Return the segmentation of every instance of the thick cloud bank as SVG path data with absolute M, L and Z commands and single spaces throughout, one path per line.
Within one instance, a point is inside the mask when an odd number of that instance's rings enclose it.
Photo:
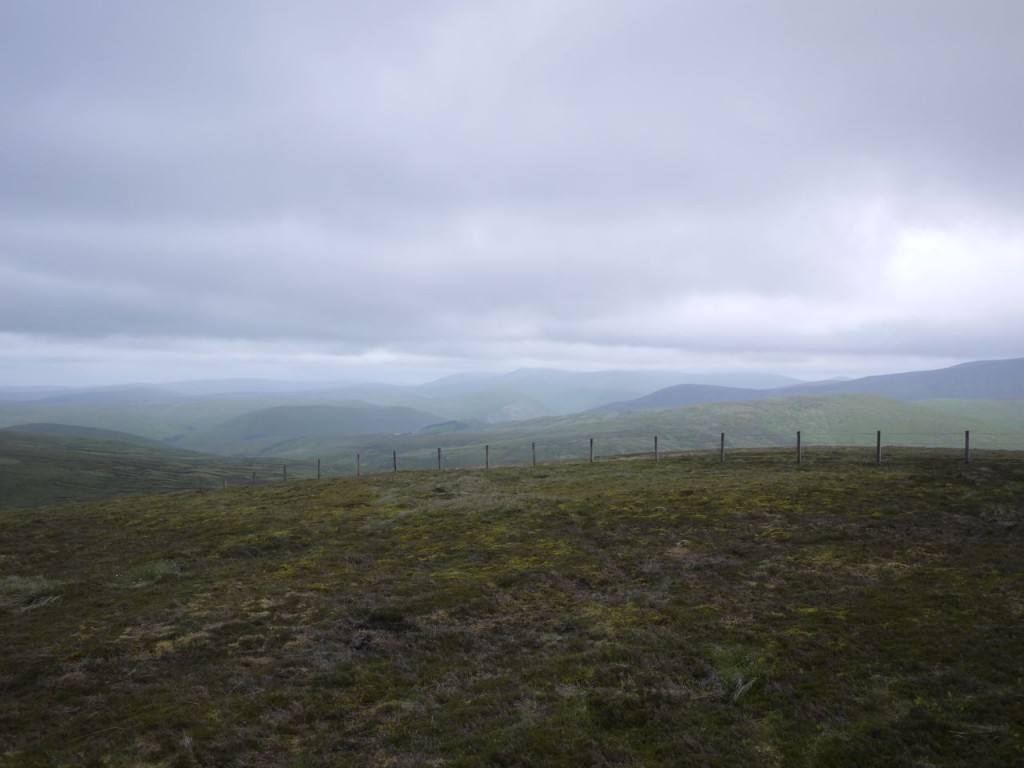
M 806 376 L 871 373 L 1022 354 L 1024 264 L 1024 102 L 1015 97 L 1024 68 L 1024 5 L 1014 0 L 782 2 L 545 0 L 541 2 L 180 2 L 43 0 L 2 5 L 0 16 L 0 384 L 90 382 L 224 376 L 421 378 L 461 369 L 654 367 L 696 371 L 757 369 Z

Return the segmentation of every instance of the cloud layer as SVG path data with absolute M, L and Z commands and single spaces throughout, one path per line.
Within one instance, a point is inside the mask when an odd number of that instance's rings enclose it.
M 108 2 L 93 4 L 44 0 L 0 9 L 0 292 L 0 356 L 7 383 L 161 379 L 213 375 L 424 377 L 452 370 L 542 365 L 594 368 L 758 369 L 800 375 L 862 373 L 1021 354 L 1024 205 L 1024 106 L 1014 96 L 1023 67 L 1024 6 L 1011 0 L 858 2 L 477 2 Z

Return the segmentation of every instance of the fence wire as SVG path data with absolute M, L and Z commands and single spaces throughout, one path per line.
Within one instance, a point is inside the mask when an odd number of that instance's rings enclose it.
M 857 455 L 884 461 L 887 452 L 908 448 L 959 451 L 966 461 L 974 451 L 1024 451 L 1024 432 L 1007 430 L 1001 434 L 981 431 L 942 432 L 882 431 L 844 432 L 840 441 L 834 434 L 814 429 L 800 432 L 762 431 L 723 433 L 636 435 L 604 435 L 592 437 L 562 437 L 533 440 L 510 439 L 461 445 L 422 447 L 414 447 L 387 449 L 371 447 L 350 457 L 335 457 L 325 460 L 297 460 L 286 462 L 277 476 L 264 474 L 253 478 L 254 483 L 395 472 L 539 465 L 550 463 L 585 463 L 615 458 L 633 457 L 657 460 L 681 455 L 706 453 L 722 459 L 745 452 L 790 449 L 794 460 L 809 458 L 825 449 L 840 454 L 856 448 Z

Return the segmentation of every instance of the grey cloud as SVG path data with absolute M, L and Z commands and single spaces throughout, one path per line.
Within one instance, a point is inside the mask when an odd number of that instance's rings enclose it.
M 89 5 L 48 0 L 0 9 L 0 95 L 11 118 L 0 122 L 0 273 L 4 278 L 0 332 L 100 339 L 123 334 L 166 338 L 280 340 L 354 353 L 386 347 L 410 355 L 529 357 L 526 347 L 561 356 L 574 345 L 604 346 L 627 361 L 627 348 L 821 353 L 892 354 L 966 355 L 971 348 L 1012 355 L 1014 343 L 1001 328 L 1022 318 L 1001 299 L 959 338 L 940 332 L 943 311 L 905 280 L 904 316 L 879 304 L 909 230 L 952 233 L 959 221 L 977 223 L 1010 247 L 1024 239 L 1019 219 L 1024 163 L 1018 137 L 1024 110 L 1013 97 L 1024 58 L 1016 39 L 1024 9 L 1016 2 L 667 2 L 216 3 L 113 2 Z M 999 289 L 1021 269 L 978 252 L 977 272 Z M 739 307 L 734 324 L 694 323 L 716 304 Z M 782 310 L 810 319 L 820 333 L 786 321 L 767 329 Z M 900 328 L 885 344 L 874 340 L 874 324 Z

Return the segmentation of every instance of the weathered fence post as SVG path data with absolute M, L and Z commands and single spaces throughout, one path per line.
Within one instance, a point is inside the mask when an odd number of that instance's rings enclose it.
M 880 464 L 882 460 L 882 449 L 881 434 L 881 430 L 876 431 L 876 463 Z
M 532 466 L 536 468 L 536 443 L 532 441 L 531 446 Z
M 720 435 L 720 463 L 724 463 L 725 459 L 725 434 L 723 431 Z
M 594 458 L 594 439 L 591 437 L 589 440 L 589 462 L 593 464 Z
M 801 431 L 797 431 L 797 462 L 798 464 L 802 463 L 802 454 L 801 435 Z
M 659 454 L 658 437 L 656 434 L 654 437 L 654 458 L 656 464 L 659 460 Z
M 397 451 L 393 451 L 393 473 L 397 473 L 398 469 L 397 458 Z
M 442 472 L 442 450 L 439 446 L 437 449 L 437 466 L 438 472 Z
M 489 445 L 485 445 L 485 468 L 489 468 Z
M 361 457 L 359 453 L 357 453 L 356 460 L 356 469 L 357 477 L 361 475 Z
M 970 431 L 966 429 L 965 434 L 964 453 L 965 463 L 970 463 Z
M 321 480 L 321 459 L 318 459 L 317 466 L 317 480 Z

